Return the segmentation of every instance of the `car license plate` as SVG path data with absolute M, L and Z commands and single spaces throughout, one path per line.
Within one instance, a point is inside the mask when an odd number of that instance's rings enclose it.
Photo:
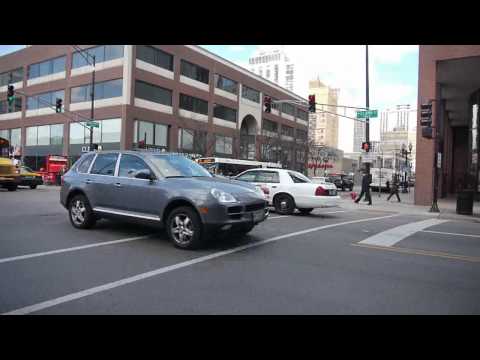
M 336 190 L 329 190 L 329 195 L 334 196 L 336 195 Z
M 262 221 L 264 217 L 265 212 L 262 208 L 262 210 L 254 211 L 253 214 L 253 221 L 256 222 Z

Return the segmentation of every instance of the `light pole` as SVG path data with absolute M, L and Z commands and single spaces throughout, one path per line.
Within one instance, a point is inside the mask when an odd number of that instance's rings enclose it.
M 408 147 L 409 150 L 407 152 L 407 146 L 406 148 L 405 144 L 402 144 L 401 150 L 401 154 L 405 156 L 404 175 L 404 180 L 403 193 L 407 193 L 408 192 L 407 177 L 408 156 L 412 151 L 412 144 L 410 143 Z
M 94 120 L 94 107 L 95 85 L 95 69 L 96 59 L 95 55 L 91 55 L 88 51 L 88 49 L 82 49 L 76 46 L 73 46 L 81 56 L 85 59 L 87 63 L 93 67 L 92 75 L 91 94 L 90 92 L 91 98 L 91 117 L 90 121 L 93 122 Z M 90 131 L 89 142 L 89 151 L 92 151 L 93 147 L 93 126 L 88 126 Z M 89 57 L 93 60 L 90 63 Z

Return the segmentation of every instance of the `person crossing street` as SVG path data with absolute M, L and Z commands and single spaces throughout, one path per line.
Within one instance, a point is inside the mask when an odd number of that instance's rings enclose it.
M 390 194 L 388 198 L 387 199 L 388 202 L 392 196 L 395 195 L 397 196 L 398 202 L 401 202 L 399 195 L 398 187 L 399 185 L 397 176 L 394 176 L 393 180 L 392 178 L 392 185 L 390 189 Z
M 364 172 L 364 175 L 362 179 L 362 183 L 361 192 L 359 196 L 354 202 L 358 204 L 364 194 L 366 196 L 365 197 L 368 201 L 368 205 L 372 205 L 372 201 L 370 191 L 371 175 Z

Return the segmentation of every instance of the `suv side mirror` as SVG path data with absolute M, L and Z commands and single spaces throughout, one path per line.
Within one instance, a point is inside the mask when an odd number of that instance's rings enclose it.
M 142 169 L 144 170 L 140 170 L 135 173 L 134 177 L 138 179 L 143 179 L 152 181 L 154 178 L 154 177 L 150 170 L 146 169 Z

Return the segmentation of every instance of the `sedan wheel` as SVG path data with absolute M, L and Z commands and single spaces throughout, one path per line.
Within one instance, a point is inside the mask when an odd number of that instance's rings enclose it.
M 286 195 L 278 195 L 275 199 L 274 203 L 276 212 L 282 215 L 289 215 L 293 214 L 295 207 L 294 201 L 291 196 L 284 194 Z

